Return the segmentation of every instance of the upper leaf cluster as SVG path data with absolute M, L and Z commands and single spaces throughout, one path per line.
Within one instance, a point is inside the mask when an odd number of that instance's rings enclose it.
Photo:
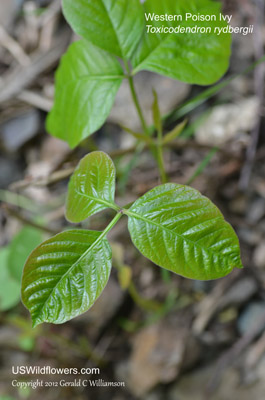
M 63 10 L 65 17 L 75 32 L 81 36 L 82 40 L 71 45 L 63 57 L 56 75 L 55 103 L 47 121 L 47 129 L 52 135 L 67 141 L 72 148 L 78 145 L 81 141 L 101 127 L 105 121 L 112 107 L 117 92 L 123 79 L 140 71 L 147 70 L 189 83 L 208 85 L 218 80 L 224 74 L 229 64 L 231 35 L 223 33 L 219 35 L 213 33 L 201 34 L 186 33 L 182 34 L 153 34 L 147 33 L 144 14 L 173 14 L 183 15 L 183 22 L 177 22 L 182 25 L 193 27 L 196 22 L 186 21 L 184 17 L 187 12 L 194 14 L 207 14 L 216 15 L 217 22 L 206 22 L 213 27 L 218 26 L 225 26 L 226 22 L 219 20 L 220 10 L 220 4 L 212 0 L 146 0 L 143 5 L 137 0 L 63 0 Z M 131 68 L 123 69 L 118 59 L 123 61 L 126 65 L 131 64 Z M 205 27 L 205 22 L 197 20 L 196 25 Z M 171 26 L 175 22 L 165 21 L 165 25 Z M 152 21 L 153 26 L 160 23 L 156 21 Z

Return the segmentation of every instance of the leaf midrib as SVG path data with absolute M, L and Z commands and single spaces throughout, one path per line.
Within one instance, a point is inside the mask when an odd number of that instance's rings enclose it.
M 165 41 L 172 38 L 172 34 L 168 33 L 165 33 L 162 39 L 158 41 L 158 43 L 148 54 L 132 71 L 132 75 L 134 75 L 141 70 L 141 65 L 145 63 L 150 57 L 160 46 L 161 45 L 165 43 Z M 206 7 L 201 7 L 203 8 L 196 11 L 200 12 L 202 15 Z M 161 38 L 161 35 L 159 34 L 155 34 L 156 37 Z M 149 12 L 149 11 L 144 8 L 144 12 Z M 183 20 L 184 24 L 184 26 L 187 25 L 188 25 L 186 20 L 186 24 Z M 148 35 L 147 33 L 144 34 Z
M 40 315 L 46 306 L 47 303 L 50 299 L 54 293 L 55 290 L 66 276 L 70 274 L 71 272 L 75 267 L 89 252 L 93 250 L 100 241 L 104 239 L 104 238 L 106 235 L 104 230 L 98 237 L 88 248 L 75 262 L 61 277 L 60 279 L 53 288 L 51 292 L 43 304 L 41 305 L 40 310 L 38 313 L 38 317 L 37 318 L 33 318 L 36 320 Z
M 101 198 L 99 198 L 85 194 L 77 190 L 75 190 L 76 194 L 80 195 L 81 196 L 85 197 L 91 200 L 106 206 L 109 208 L 111 208 L 116 211 L 119 211 L 120 209 L 113 201 L 113 203 L 106 201 L 108 200 L 104 200 Z
M 123 212 L 129 217 L 131 217 L 142 220 L 142 221 L 147 223 L 158 227 L 162 230 L 166 231 L 177 236 L 182 239 L 182 240 L 190 243 L 195 247 L 197 247 L 204 251 L 206 251 L 209 253 L 216 255 L 218 253 L 208 249 L 210 248 L 200 246 L 198 243 L 191 240 L 182 236 L 182 235 L 164 226 L 137 213 L 129 210 L 124 209 Z M 223 255 L 223 258 L 225 258 L 230 261 L 230 257 Z M 225 220 L 224 219 L 221 215 L 219 218 L 223 220 Z
M 107 16 L 109 20 L 111 25 L 116 38 L 118 46 L 122 56 L 122 58 L 125 58 L 125 56 L 122 48 L 121 45 L 118 35 L 116 31 L 112 20 L 111 17 L 110 13 L 109 13 L 105 4 L 103 0 L 101 0 L 101 1 L 106 12 L 106 16 Z

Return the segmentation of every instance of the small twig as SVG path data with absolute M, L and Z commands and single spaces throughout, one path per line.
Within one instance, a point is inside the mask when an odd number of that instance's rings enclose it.
M 52 42 L 53 38 L 53 34 L 56 28 L 56 26 L 61 8 L 61 0 L 53 0 L 49 6 L 46 10 L 46 12 L 40 17 L 38 18 L 42 20 L 37 22 L 40 23 L 42 28 L 40 33 L 39 48 L 43 51 L 47 51 L 50 49 Z
M 37 223 L 26 217 L 22 215 L 18 212 L 13 209 L 6 204 L 4 204 L 3 207 L 8 214 L 13 217 L 20 221 L 24 224 L 31 226 L 44 232 L 46 232 L 53 235 L 57 234 L 59 231 L 43 225 Z
M 32 179 L 31 178 L 27 178 L 21 181 L 15 182 L 10 185 L 10 189 L 13 190 L 23 189 L 30 186 L 44 187 L 51 184 L 58 182 L 69 177 L 74 171 L 76 166 L 62 170 L 56 171 L 49 175 L 49 177 Z M 177 150 L 181 150 L 187 148 L 194 148 L 200 150 L 204 150 L 211 151 L 213 146 L 201 144 L 193 141 L 187 140 L 183 141 L 178 139 L 178 141 L 169 143 L 164 145 L 164 147 L 173 149 Z M 132 146 L 125 149 L 121 149 L 115 150 L 109 153 L 110 157 L 114 159 L 128 154 L 135 153 L 137 146 Z M 232 152 L 219 148 L 219 152 L 225 156 L 234 159 L 239 157 L 238 155 Z M 147 150 L 149 146 L 145 145 L 143 150 Z
M 241 338 L 227 351 L 220 358 L 214 373 L 207 386 L 206 391 L 207 398 L 209 398 L 216 388 L 221 380 L 223 372 L 227 367 L 232 365 L 238 358 L 238 357 L 248 345 L 254 341 L 254 340 L 260 333 L 263 329 L 265 324 L 265 310 L 256 324 L 249 333 L 246 334 Z
M 30 57 L 26 54 L 20 44 L 8 34 L 2 25 L 0 25 L 0 44 L 8 50 L 11 55 L 16 59 L 21 66 L 26 66 L 30 65 L 31 61 Z
M 27 90 L 23 90 L 18 94 L 17 99 L 18 99 L 43 111 L 48 112 L 52 109 L 53 101 L 45 97 L 38 93 L 36 93 L 32 91 Z
M 52 20 L 53 20 L 56 15 L 60 12 L 61 8 L 61 0 L 53 0 L 50 5 L 46 8 L 45 12 L 39 17 L 38 21 L 38 25 L 42 27 L 44 26 Z
M 226 290 L 228 290 L 238 277 L 238 272 L 235 272 L 225 279 L 220 280 L 216 285 L 210 294 L 208 295 L 199 303 L 197 311 L 197 315 L 193 323 L 192 329 L 195 335 L 200 335 L 205 330 L 213 316 L 218 309 L 223 296 Z
M 246 359 L 245 368 L 248 370 L 250 370 L 254 368 L 262 357 L 264 355 L 265 351 L 265 331 L 260 338 L 253 344 L 248 353 Z
M 19 190 L 24 189 L 29 186 L 41 187 L 45 187 L 49 185 L 63 180 L 69 177 L 74 171 L 75 167 L 72 167 L 67 169 L 54 172 L 47 177 L 31 179 L 30 177 L 20 181 L 14 183 L 10 185 L 10 189 L 13 190 Z
M 58 39 L 54 47 L 44 54 L 39 52 L 32 57 L 32 61 L 30 65 L 16 68 L 2 77 L 3 79 L 0 85 L 0 103 L 7 101 L 17 96 L 20 92 L 31 84 L 42 73 L 49 68 L 51 68 L 58 60 L 66 48 L 70 38 L 68 28 Z

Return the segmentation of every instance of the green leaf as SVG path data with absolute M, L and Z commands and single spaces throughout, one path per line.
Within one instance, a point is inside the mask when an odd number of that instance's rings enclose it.
M 78 34 L 104 50 L 116 55 L 124 59 L 129 59 L 129 58 L 140 39 L 144 28 L 143 10 L 139 0 L 74 0 L 63 0 L 63 13 L 74 31 Z
M 61 233 L 51 238 L 43 243 L 32 252 L 27 261 L 24 268 L 22 282 L 22 301 L 29 310 L 32 317 L 33 327 L 43 322 L 48 322 L 59 324 L 69 320 L 85 312 L 92 306 L 103 290 L 109 278 L 111 267 L 111 249 L 107 240 L 101 232 L 82 230 L 70 230 Z
M 162 119 L 167 119 L 169 123 L 174 121 L 185 116 L 192 111 L 198 107 L 203 104 L 225 88 L 232 82 L 241 75 L 249 73 L 259 65 L 265 62 L 265 56 L 263 56 L 246 68 L 242 70 L 238 73 L 233 75 L 217 84 L 208 88 L 201 92 L 197 95 L 183 103 L 174 110 L 168 114 L 163 115 Z
M 166 134 L 163 138 L 163 143 L 164 145 L 169 143 L 173 141 L 175 139 L 181 134 L 187 123 L 187 122 L 186 118 L 184 121 L 180 123 L 171 131 Z
M 109 156 L 103 152 L 97 151 L 89 154 L 82 159 L 76 169 L 70 180 L 67 199 L 66 202 L 66 218 L 70 221 L 76 223 L 80 222 L 92 215 L 107 208 L 111 208 L 118 211 L 119 207 L 114 204 L 115 188 L 115 168 L 113 162 Z
M 129 216 L 129 230 L 134 244 L 142 254 L 158 265 L 185 277 L 193 279 L 206 280 L 215 279 L 225 276 L 235 268 L 242 268 L 238 238 L 230 225 L 225 221 L 223 216 L 216 206 L 208 199 L 202 195 L 196 190 L 186 186 L 171 183 L 156 187 L 135 202 L 129 210 L 123 210 Z
M 41 243 L 42 239 L 42 235 L 40 231 L 32 227 L 25 227 L 15 236 L 10 245 L 10 248 L 8 260 L 8 266 L 10 273 L 10 275 L 20 283 L 22 275 L 23 267 L 30 252 L 37 246 Z
M 12 308 L 18 304 L 20 300 L 20 284 L 10 276 L 8 266 L 9 248 L 1 248 L 0 251 L 0 311 L 6 311 Z
M 228 67 L 230 54 L 231 35 L 223 33 L 219 35 L 213 32 L 215 27 L 223 27 L 227 26 L 226 22 L 219 21 L 220 11 L 220 3 L 209 0 L 147 0 L 143 5 L 146 14 L 173 15 L 182 15 L 183 22 L 173 21 L 146 21 L 146 25 L 173 27 L 181 26 L 182 27 L 212 27 L 211 33 L 147 33 L 147 28 L 133 56 L 132 62 L 134 69 L 134 73 L 144 70 L 152 71 L 184 82 L 205 85 L 211 84 L 216 81 L 224 74 Z M 210 21 L 210 22 L 185 20 L 186 13 L 216 16 L 217 21 Z
M 56 73 L 55 98 L 55 104 L 47 119 L 47 131 L 54 136 L 67 141 L 70 147 L 73 148 L 78 145 L 81 141 L 100 128 L 105 121 L 112 107 L 115 97 L 123 78 L 123 71 L 119 63 L 115 57 L 94 46 L 85 40 L 81 40 L 72 44 L 64 56 L 62 57 L 60 65 Z

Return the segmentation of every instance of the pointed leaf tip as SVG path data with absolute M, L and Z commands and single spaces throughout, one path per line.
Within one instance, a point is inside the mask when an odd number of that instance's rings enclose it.
M 124 59 L 129 59 L 132 53 L 140 39 L 144 28 L 144 20 L 143 9 L 139 0 L 121 0 L 117 1 L 103 0 L 74 0 L 63 0 L 63 12 L 65 17 L 75 32 L 95 45 L 106 51 Z

